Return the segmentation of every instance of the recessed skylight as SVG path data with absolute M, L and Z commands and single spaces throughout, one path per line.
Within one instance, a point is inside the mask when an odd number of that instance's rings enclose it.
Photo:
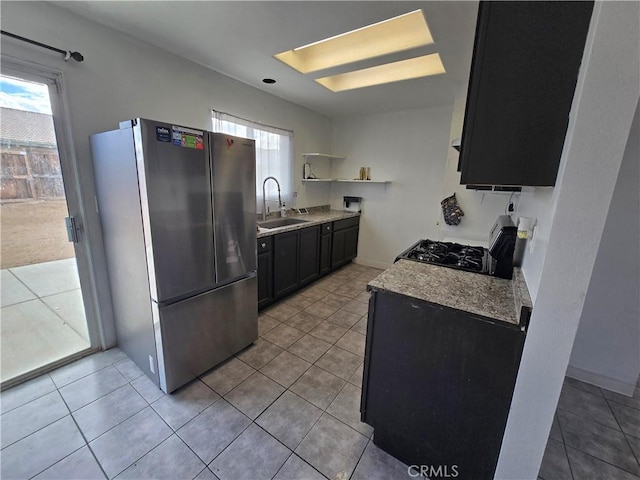
M 274 55 L 274 57 L 298 71 L 304 74 L 392 53 L 432 44 L 433 40 L 421 9 L 417 10 L 396 17 L 297 48 Z
M 316 79 L 315 81 L 319 83 L 331 91 L 336 92 L 405 80 L 441 74 L 446 72 L 438 53 L 428 55 L 395 62 L 337 75 Z

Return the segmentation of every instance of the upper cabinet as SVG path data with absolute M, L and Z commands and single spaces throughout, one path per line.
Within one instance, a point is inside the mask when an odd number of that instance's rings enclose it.
M 555 183 L 578 75 L 594 2 L 565 1 L 503 2 L 480 2 L 458 168 L 461 172 L 461 184 L 490 185 L 551 186 Z

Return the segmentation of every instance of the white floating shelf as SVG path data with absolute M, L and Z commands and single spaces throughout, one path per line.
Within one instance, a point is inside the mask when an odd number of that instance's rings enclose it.
M 317 179 L 302 179 L 302 183 L 309 182 L 335 182 L 352 183 L 375 184 L 388 184 L 392 182 L 391 180 L 360 180 L 340 179 L 322 178 Z
M 391 180 L 355 180 L 345 179 L 337 179 L 333 181 L 340 182 L 358 183 L 381 184 L 386 184 L 391 183 Z
M 347 158 L 345 156 L 341 156 L 329 154 L 319 153 L 315 152 L 317 153 L 303 153 L 302 156 L 305 157 L 322 157 L 330 159 L 343 159 Z

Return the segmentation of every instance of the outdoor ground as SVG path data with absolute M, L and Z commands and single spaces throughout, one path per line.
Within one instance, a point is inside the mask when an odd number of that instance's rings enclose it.
M 67 215 L 66 199 L 58 200 L 31 200 L 16 202 L 3 202 L 0 206 L 0 268 L 4 269 L 74 257 L 73 243 L 68 242 L 64 219 Z

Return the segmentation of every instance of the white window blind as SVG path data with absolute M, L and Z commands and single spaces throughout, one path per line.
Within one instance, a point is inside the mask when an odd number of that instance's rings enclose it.
M 213 122 L 213 131 L 241 137 L 254 139 L 256 143 L 256 189 L 257 211 L 262 212 L 262 188 L 264 179 L 270 176 L 275 177 L 280 184 L 282 201 L 290 207 L 292 206 L 293 170 L 293 135 L 292 131 L 264 125 L 225 113 L 212 110 Z M 267 205 L 271 207 L 271 212 L 277 207 L 278 195 L 277 186 L 274 181 L 269 180 L 266 185 L 266 193 Z

